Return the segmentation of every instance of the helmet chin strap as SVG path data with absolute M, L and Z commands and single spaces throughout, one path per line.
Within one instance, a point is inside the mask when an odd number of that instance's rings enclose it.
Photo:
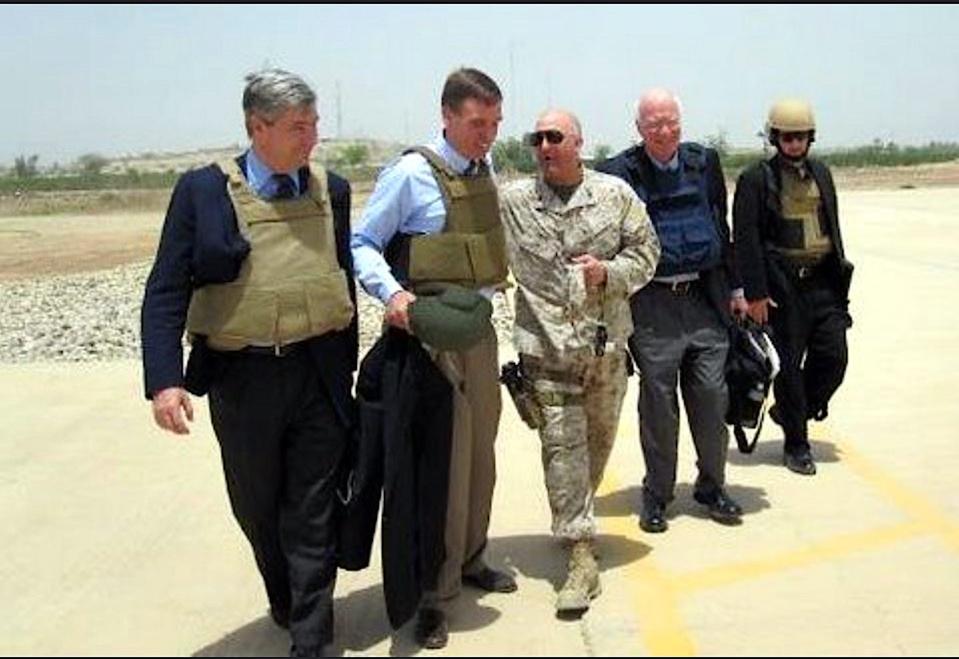
M 798 164 L 804 161 L 808 155 L 809 151 L 809 146 L 807 146 L 803 153 L 798 156 L 792 156 L 784 152 L 784 151 L 781 147 L 777 145 L 777 150 L 780 156 L 784 159 L 794 164 Z

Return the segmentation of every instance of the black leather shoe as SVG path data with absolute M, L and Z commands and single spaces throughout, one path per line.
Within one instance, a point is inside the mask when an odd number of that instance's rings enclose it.
M 489 567 L 484 566 L 479 572 L 472 574 L 463 574 L 462 579 L 463 582 L 489 592 L 506 593 L 511 593 L 517 591 L 517 585 L 515 579 L 506 572 L 495 570 Z
M 802 475 L 812 475 L 816 474 L 816 467 L 812 457 L 811 452 L 808 450 L 795 452 L 784 451 L 784 464 L 789 470 Z
M 639 525 L 642 530 L 648 533 L 661 533 L 668 529 L 668 525 L 665 516 L 665 506 L 651 496 L 644 496 L 643 499 Z
M 708 496 L 694 491 L 694 499 L 701 504 L 707 506 L 710 517 L 717 522 L 728 525 L 735 525 L 741 523 L 741 519 L 742 511 L 741 507 L 722 490 L 718 490 L 714 495 Z
M 448 623 L 445 615 L 440 609 L 426 608 L 421 608 L 418 615 L 414 632 L 415 639 L 418 644 L 427 649 L 440 649 L 446 646 L 448 641 Z

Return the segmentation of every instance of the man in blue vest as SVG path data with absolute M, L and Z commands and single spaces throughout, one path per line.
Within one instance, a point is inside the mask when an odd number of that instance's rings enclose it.
M 719 523 L 736 524 L 741 521 L 741 508 L 724 490 L 728 432 L 724 419 L 728 400 L 724 372 L 728 346 L 727 328 L 733 314 L 745 313 L 746 305 L 741 292 L 730 287 L 735 280 L 727 220 L 727 191 L 716 151 L 695 143 L 681 143 L 681 110 L 678 98 L 668 90 L 655 88 L 641 95 L 635 122 L 643 142 L 600 164 L 596 169 L 622 177 L 645 203 L 663 249 L 654 279 L 630 299 L 635 329 L 629 346 L 640 372 L 640 439 L 647 471 L 643 484 L 640 527 L 649 534 L 666 531 L 665 506 L 673 499 L 676 476 L 679 421 L 677 382 L 680 386 L 698 458 L 699 474 L 694 487 L 694 497 Z

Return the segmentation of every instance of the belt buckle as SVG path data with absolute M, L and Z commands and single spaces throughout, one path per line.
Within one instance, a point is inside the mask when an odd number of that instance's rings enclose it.
M 686 281 L 682 281 L 674 282 L 671 286 L 672 292 L 676 295 L 687 295 L 691 287 L 692 282 L 688 280 Z
M 813 271 L 812 267 L 808 266 L 800 266 L 797 270 L 797 275 L 799 279 L 806 279 L 813 275 Z

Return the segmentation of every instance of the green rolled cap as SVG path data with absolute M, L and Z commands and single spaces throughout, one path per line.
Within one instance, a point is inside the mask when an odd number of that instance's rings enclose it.
M 417 299 L 409 306 L 409 316 L 412 333 L 424 343 L 438 350 L 456 351 L 470 348 L 482 339 L 489 331 L 493 307 L 490 301 L 476 291 L 455 285 L 433 285 L 418 287 L 416 291 Z

